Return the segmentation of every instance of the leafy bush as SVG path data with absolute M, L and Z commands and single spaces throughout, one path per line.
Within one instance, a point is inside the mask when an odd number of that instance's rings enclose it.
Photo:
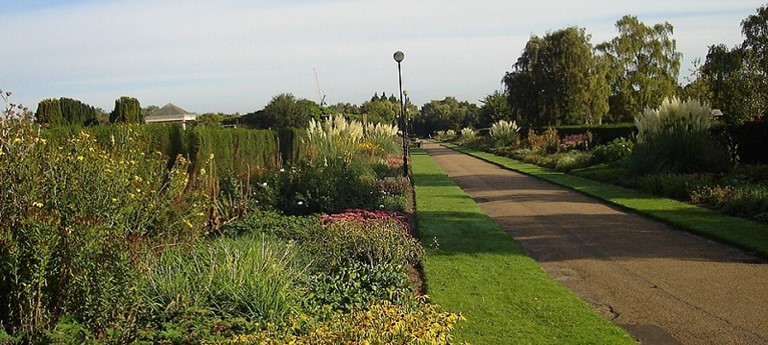
M 339 158 L 329 159 L 322 162 L 314 162 L 304 161 L 277 171 L 265 173 L 257 183 L 254 199 L 261 209 L 271 209 L 293 215 L 304 215 L 314 213 L 335 213 L 347 208 L 357 208 L 374 209 L 379 203 L 379 194 L 375 186 L 369 166 L 364 165 L 359 161 L 350 161 Z
M 117 142 L 106 148 L 101 147 L 89 133 L 83 132 L 59 145 L 53 145 L 39 135 L 33 125 L 25 122 L 0 121 L 0 190 L 0 274 L 0 317 L 6 330 L 14 334 L 23 334 L 27 340 L 37 339 L 44 331 L 52 329 L 66 314 L 95 334 L 126 334 L 134 325 L 137 306 L 135 261 L 143 245 L 162 239 L 172 241 L 200 237 L 205 219 L 201 194 L 184 192 L 188 182 L 186 159 L 179 158 L 169 172 L 161 155 L 147 155 L 142 144 L 129 134 L 124 142 Z
M 419 260 L 423 252 L 419 242 L 410 236 L 406 228 L 400 223 L 394 220 L 377 220 L 361 221 L 352 220 L 334 222 L 324 225 L 321 240 L 306 243 L 307 249 L 312 253 L 317 265 L 330 268 L 347 266 L 351 262 L 359 262 L 371 265 L 386 264 L 395 264 L 399 265 L 414 264 Z
M 322 231 L 318 216 L 299 216 L 283 215 L 273 211 L 254 210 L 242 218 L 227 224 L 221 228 L 221 234 L 228 237 L 234 238 L 239 236 L 248 235 L 265 234 L 288 241 L 293 240 L 301 242 L 314 238 Z
M 560 140 L 556 129 L 552 128 L 549 128 L 541 134 L 537 134 L 533 129 L 529 130 L 528 137 L 526 138 L 526 142 L 529 148 L 535 152 L 542 153 L 554 153 L 558 152 L 560 145 Z
M 647 193 L 658 195 L 684 201 L 688 201 L 692 192 L 697 189 L 704 186 L 709 186 L 717 184 L 717 180 L 715 176 L 707 174 L 653 174 L 635 177 L 628 180 L 631 186 Z
M 453 130 L 447 130 L 443 131 L 437 131 L 436 135 L 436 139 L 440 141 L 452 141 L 456 139 L 457 135 L 455 131 Z
M 587 167 L 592 165 L 592 154 L 587 152 L 577 151 L 571 151 L 566 153 L 556 154 L 556 160 L 554 166 L 555 170 L 566 172 Z
M 588 133 L 566 135 L 561 141 L 561 146 L 563 151 L 578 150 L 588 150 L 592 139 L 592 135 L 589 131 Z
M 704 205 L 712 208 L 720 210 L 724 213 L 740 217 L 753 218 L 764 221 L 763 219 L 768 212 L 768 187 L 762 185 L 746 184 L 733 186 L 729 185 L 702 186 L 692 191 L 690 195 L 691 202 Z
M 623 138 L 618 138 L 606 144 L 598 146 L 593 150 L 593 162 L 596 164 L 613 162 L 628 158 L 632 153 L 634 145 L 633 141 Z
M 239 335 L 230 339 L 230 344 L 260 344 L 271 345 L 286 344 L 309 345 L 358 344 L 385 344 L 446 345 L 455 343 L 451 333 L 457 323 L 465 319 L 461 315 L 443 311 L 438 306 L 427 303 L 421 298 L 414 303 L 396 304 L 386 301 L 373 301 L 365 308 L 353 310 L 347 313 L 337 313 L 329 320 L 310 327 L 305 333 L 297 335 L 271 331 Z
M 490 131 L 490 135 L 494 143 L 494 147 L 498 148 L 503 147 L 513 146 L 517 144 L 518 137 L 518 133 L 520 129 L 517 125 L 515 121 L 499 120 L 491 126 Z
M 658 110 L 646 109 L 640 117 L 635 118 L 635 123 L 638 129 L 637 144 L 634 149 L 632 171 L 638 174 L 653 172 L 719 172 L 729 169 L 730 157 L 726 147 L 722 145 L 709 136 L 708 129 L 711 122 L 711 109 L 695 100 L 683 101 L 673 99 L 664 101 Z
M 390 263 L 373 264 L 358 262 L 350 262 L 331 271 L 318 271 L 308 277 L 305 283 L 307 290 L 305 304 L 305 310 L 319 310 L 325 308 L 329 308 L 334 311 L 365 307 L 372 299 L 385 300 L 398 304 L 404 303 L 413 296 L 413 290 L 405 273 L 403 265 Z

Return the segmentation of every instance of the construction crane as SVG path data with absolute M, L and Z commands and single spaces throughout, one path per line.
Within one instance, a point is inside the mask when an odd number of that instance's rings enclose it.
M 325 101 L 326 97 L 325 93 L 322 91 L 318 75 L 316 68 L 313 68 L 316 84 L 318 96 L 319 100 L 320 98 L 319 104 L 321 107 L 326 105 Z

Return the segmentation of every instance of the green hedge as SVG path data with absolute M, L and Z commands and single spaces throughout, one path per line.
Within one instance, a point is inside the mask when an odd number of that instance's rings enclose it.
M 158 151 L 168 158 L 168 167 L 173 165 L 177 156 L 181 155 L 191 161 L 191 173 L 196 173 L 208 164 L 209 158 L 213 153 L 217 172 L 221 174 L 231 172 L 243 177 L 258 170 L 272 170 L 278 168 L 280 163 L 279 157 L 286 154 L 280 151 L 277 132 L 270 130 L 229 129 L 207 128 L 199 127 L 185 130 L 179 125 L 148 125 L 114 126 L 110 125 L 93 127 L 69 126 L 61 126 L 44 130 L 43 134 L 47 139 L 62 145 L 67 145 L 67 139 L 82 131 L 90 134 L 99 142 L 105 145 L 113 141 L 126 141 L 130 130 L 139 142 L 134 144 L 148 153 Z M 298 159 L 300 156 L 292 151 L 287 151 L 292 159 Z M 295 144 L 291 143 L 289 150 L 294 150 Z

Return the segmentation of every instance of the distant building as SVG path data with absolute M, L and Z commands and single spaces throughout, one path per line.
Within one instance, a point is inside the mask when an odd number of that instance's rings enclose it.
M 715 120 L 719 120 L 723 118 L 724 114 L 723 113 L 720 109 L 712 109 L 711 112 L 711 114 Z
M 186 128 L 186 123 L 190 121 L 195 121 L 197 117 L 197 114 L 189 112 L 169 102 L 168 104 L 157 110 L 145 117 L 145 123 L 180 123 L 185 130 Z

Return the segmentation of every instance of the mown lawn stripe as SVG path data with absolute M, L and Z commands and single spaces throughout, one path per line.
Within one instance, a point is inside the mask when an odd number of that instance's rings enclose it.
M 457 339 L 475 344 L 635 344 L 634 340 L 622 329 L 596 313 L 590 306 L 546 274 L 535 261 L 526 255 L 518 244 L 448 177 L 442 169 L 421 149 L 413 149 L 412 154 L 418 223 L 421 240 L 427 251 L 423 261 L 427 291 L 433 301 L 454 312 L 460 312 L 468 319 L 457 327 Z

